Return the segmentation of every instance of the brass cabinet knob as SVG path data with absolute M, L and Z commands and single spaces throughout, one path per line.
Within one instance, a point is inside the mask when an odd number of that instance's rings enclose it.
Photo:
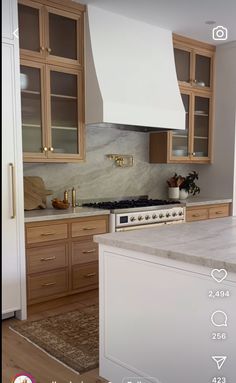
M 196 154 L 197 153 L 193 152 L 192 155 L 195 156 Z
M 46 48 L 48 53 L 51 53 L 51 48 L 47 47 L 49 48 Z
M 47 147 L 43 147 L 42 150 L 43 152 L 47 152 L 48 150 L 48 148 Z
M 45 49 L 45 47 L 41 46 L 40 49 L 40 51 L 44 51 Z
M 52 152 L 54 151 L 54 148 L 53 147 L 49 147 L 49 151 Z

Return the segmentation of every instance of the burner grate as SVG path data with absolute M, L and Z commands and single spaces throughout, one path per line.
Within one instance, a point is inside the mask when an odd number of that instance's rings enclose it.
M 181 202 L 177 201 L 169 200 L 149 199 L 141 199 L 137 200 L 127 200 L 115 201 L 107 202 L 87 203 L 83 204 L 83 206 L 101 209 L 106 209 L 110 210 L 115 209 L 139 208 L 141 207 L 156 206 L 169 205 L 178 204 Z

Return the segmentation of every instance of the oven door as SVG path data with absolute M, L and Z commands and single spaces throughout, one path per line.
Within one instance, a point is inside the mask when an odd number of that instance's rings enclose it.
M 146 229 L 161 226 L 175 224 L 183 223 L 185 221 L 181 220 L 178 220 L 180 221 L 164 222 L 156 223 L 152 224 L 140 225 L 135 226 L 131 226 L 120 228 L 115 228 L 115 232 L 122 232 L 135 230 L 142 229 Z

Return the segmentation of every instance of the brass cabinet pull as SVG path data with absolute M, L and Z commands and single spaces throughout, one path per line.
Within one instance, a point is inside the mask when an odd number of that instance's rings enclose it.
M 96 249 L 90 249 L 92 250 L 88 250 L 81 252 L 84 254 L 95 253 L 96 251 Z
M 48 150 L 48 148 L 47 147 L 43 147 L 42 150 L 43 152 L 47 152 Z
M 43 262 L 44 261 L 49 261 L 54 260 L 57 258 L 54 256 L 50 257 L 42 258 L 39 260 Z
M 84 275 L 84 278 L 90 278 L 97 275 L 96 274 L 95 272 L 93 273 L 91 273 Z
M 224 212 L 222 211 L 218 211 L 214 214 L 219 215 L 224 214 Z
M 11 172 L 11 185 L 12 201 L 12 212 L 11 219 L 15 219 L 16 217 L 16 207 L 15 190 L 15 186 L 16 188 L 15 181 L 15 169 L 13 163 L 10 163 L 9 165 Z
M 55 234 L 55 232 L 48 232 L 44 233 L 41 233 L 41 236 L 50 236 Z
M 97 228 L 95 227 L 85 227 L 87 228 L 83 228 L 83 230 L 95 230 Z
M 194 214 L 191 216 L 196 217 L 200 217 L 200 214 Z
M 40 286 L 44 287 L 47 287 L 52 286 L 56 284 L 56 282 L 48 282 L 50 283 L 45 283 Z
M 53 147 L 49 147 L 49 151 L 52 152 L 54 151 L 54 148 Z

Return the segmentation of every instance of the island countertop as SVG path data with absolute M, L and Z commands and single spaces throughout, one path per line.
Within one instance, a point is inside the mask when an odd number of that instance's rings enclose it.
M 236 217 L 225 218 L 165 226 L 124 232 L 119 232 L 95 236 L 94 240 L 100 244 L 126 249 L 158 256 L 213 268 L 224 268 L 232 272 L 236 272 Z

